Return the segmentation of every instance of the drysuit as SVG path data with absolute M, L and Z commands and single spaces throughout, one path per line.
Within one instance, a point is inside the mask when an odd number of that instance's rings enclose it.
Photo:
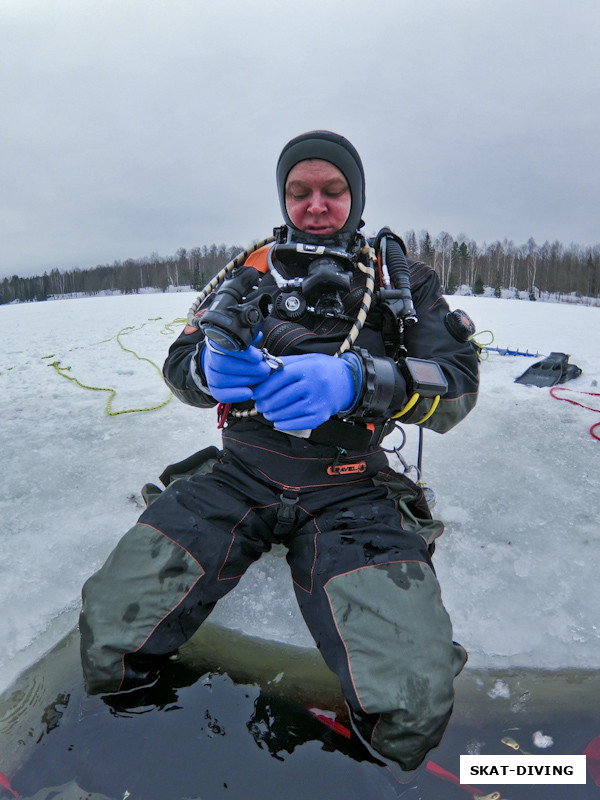
M 90 691 L 115 691 L 148 681 L 161 656 L 176 651 L 198 628 L 222 596 L 233 589 L 249 565 L 276 542 L 284 543 L 301 612 L 328 666 L 338 675 L 357 730 L 376 751 L 411 770 L 440 739 L 453 707 L 453 680 L 467 660 L 463 649 L 452 641 L 451 624 L 442 602 L 430 555 L 432 542 L 443 530 L 441 523 L 432 519 L 420 488 L 390 466 L 380 443 L 388 419 L 407 402 L 406 394 L 395 399 L 395 406 L 376 417 L 364 416 L 355 421 L 331 420 L 305 440 L 277 430 L 263 419 L 228 417 L 222 436 L 222 453 L 209 472 L 174 482 L 151 504 L 113 552 L 105 566 L 86 583 L 81 624 L 84 663 Z M 423 263 L 411 266 L 412 294 L 419 322 L 406 333 L 407 354 L 436 359 L 450 384 L 433 415 L 422 424 L 443 433 L 462 419 L 475 404 L 477 392 L 477 357 L 472 344 L 456 341 L 443 321 L 449 311 L 434 271 Z M 349 328 L 337 320 L 302 319 L 291 323 L 272 314 L 263 325 L 264 346 L 274 355 L 317 351 L 334 352 Z M 164 368 L 165 380 L 179 399 L 203 409 L 216 403 L 202 387 L 198 353 L 204 345 L 202 332 L 196 328 L 181 334 L 170 349 Z M 384 359 L 385 351 L 375 307 L 357 340 L 356 347 Z M 349 312 L 361 295 L 362 273 L 356 274 L 355 288 L 345 302 Z M 431 401 L 425 399 L 408 412 L 405 422 L 421 418 Z
M 283 431 L 242 403 L 221 408 L 222 450 L 193 476 L 173 481 L 153 501 L 96 574 L 85 583 L 80 621 L 82 662 L 89 692 L 119 691 L 151 681 L 163 658 L 176 651 L 201 625 L 220 598 L 234 588 L 247 568 L 276 542 L 284 545 L 301 613 L 327 665 L 338 676 L 355 732 L 369 749 L 411 771 L 441 739 L 453 708 L 453 680 L 466 662 L 466 652 L 454 640 L 431 559 L 434 542 L 444 526 L 432 518 L 420 487 L 390 466 L 380 443 L 394 427 L 394 417 L 443 433 L 462 420 L 477 403 L 478 363 L 475 347 L 448 322 L 449 309 L 433 268 L 413 262 L 408 270 L 417 323 L 405 328 L 403 342 L 389 342 L 389 328 L 381 304 L 373 301 L 347 355 L 357 370 L 357 394 L 352 404 L 302 437 Z M 291 280 L 300 277 L 292 263 L 268 262 L 268 247 L 250 254 L 246 264 L 265 275 L 258 288 L 272 293 L 259 345 L 275 358 L 313 354 L 337 355 L 365 301 L 366 272 L 358 264 L 337 314 L 318 314 L 310 305 L 290 314 L 275 276 Z M 344 138 L 329 132 L 311 132 L 287 143 L 278 162 L 278 183 L 285 222 L 290 227 L 283 197 L 286 176 L 295 163 L 316 157 L 335 164 L 349 181 L 353 203 L 341 237 L 356 236 L 364 203 L 364 176 L 358 154 Z M 216 406 L 203 368 L 206 342 L 201 326 L 204 304 L 170 348 L 163 370 L 167 384 L 181 401 L 200 408 Z M 404 356 L 433 361 L 440 367 L 448 387 L 437 400 L 414 392 L 404 366 Z

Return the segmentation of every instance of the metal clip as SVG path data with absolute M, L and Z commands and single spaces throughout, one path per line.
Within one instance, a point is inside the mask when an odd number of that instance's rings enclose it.
M 268 352 L 267 348 L 262 348 L 261 351 L 263 355 L 263 360 L 267 363 L 271 370 L 271 374 L 283 369 L 284 365 L 283 361 L 281 358 L 274 356 Z

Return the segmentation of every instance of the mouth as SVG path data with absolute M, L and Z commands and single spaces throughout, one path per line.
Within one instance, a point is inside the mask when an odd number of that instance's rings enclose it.
M 310 225 L 305 228 L 305 232 L 310 233 L 314 235 L 319 235 L 330 234 L 335 232 L 333 226 L 324 226 Z

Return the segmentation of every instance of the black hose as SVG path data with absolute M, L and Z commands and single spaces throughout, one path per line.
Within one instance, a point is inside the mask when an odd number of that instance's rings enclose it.
M 400 244 L 395 237 L 386 236 L 386 251 L 388 272 L 395 288 L 398 293 L 396 298 L 401 301 L 401 307 L 400 314 L 406 326 L 417 322 L 417 315 L 413 303 L 410 285 L 410 276 L 408 263 L 404 252 Z

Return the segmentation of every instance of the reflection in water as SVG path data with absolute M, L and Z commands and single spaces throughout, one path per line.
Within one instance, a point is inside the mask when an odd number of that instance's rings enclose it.
M 302 686 L 301 665 L 278 663 L 275 654 L 263 647 L 254 669 L 247 668 L 252 654 L 239 651 L 224 670 L 225 655 L 173 659 L 153 686 L 117 695 L 90 698 L 84 693 L 77 657 L 65 662 L 64 651 L 53 668 L 39 666 L 0 707 L 0 770 L 24 800 L 241 800 L 264 800 L 267 793 L 285 800 L 396 800 L 466 800 L 474 795 L 451 779 L 460 773 L 460 754 L 511 754 L 527 752 L 554 754 L 589 753 L 591 769 L 587 786 L 526 786 L 481 786 L 482 798 L 499 791 L 503 800 L 591 800 L 599 795 L 593 772 L 600 760 L 599 744 L 589 748 L 600 732 L 597 708 L 598 677 L 588 674 L 570 675 L 567 694 L 557 695 L 555 674 L 467 675 L 458 696 L 455 714 L 440 747 L 433 752 L 413 784 L 399 786 L 384 768 L 373 762 L 358 741 L 326 726 L 310 711 L 316 706 L 335 714 L 341 730 L 348 722 L 338 696 L 306 670 L 306 686 Z M 53 693 L 39 691 L 43 684 Z
M 45 798 L 42 788 L 69 786 L 58 794 L 47 793 L 48 798 L 72 797 L 73 780 L 89 800 L 101 795 L 116 800 L 127 797 L 155 800 L 238 798 L 245 800 L 264 800 L 266 787 L 281 786 L 278 794 L 282 799 L 305 798 L 307 792 L 318 799 L 340 795 L 351 800 L 368 797 L 395 798 L 399 796 L 382 768 L 367 761 L 359 743 L 340 737 L 316 720 L 309 710 L 276 695 L 270 696 L 254 685 L 235 685 L 226 674 L 214 672 L 200 676 L 174 663 L 153 686 L 126 694 L 89 698 L 76 686 L 68 698 L 63 694 L 43 711 L 43 718 L 54 722 L 46 726 L 31 756 L 13 778 L 12 785 L 25 797 Z

